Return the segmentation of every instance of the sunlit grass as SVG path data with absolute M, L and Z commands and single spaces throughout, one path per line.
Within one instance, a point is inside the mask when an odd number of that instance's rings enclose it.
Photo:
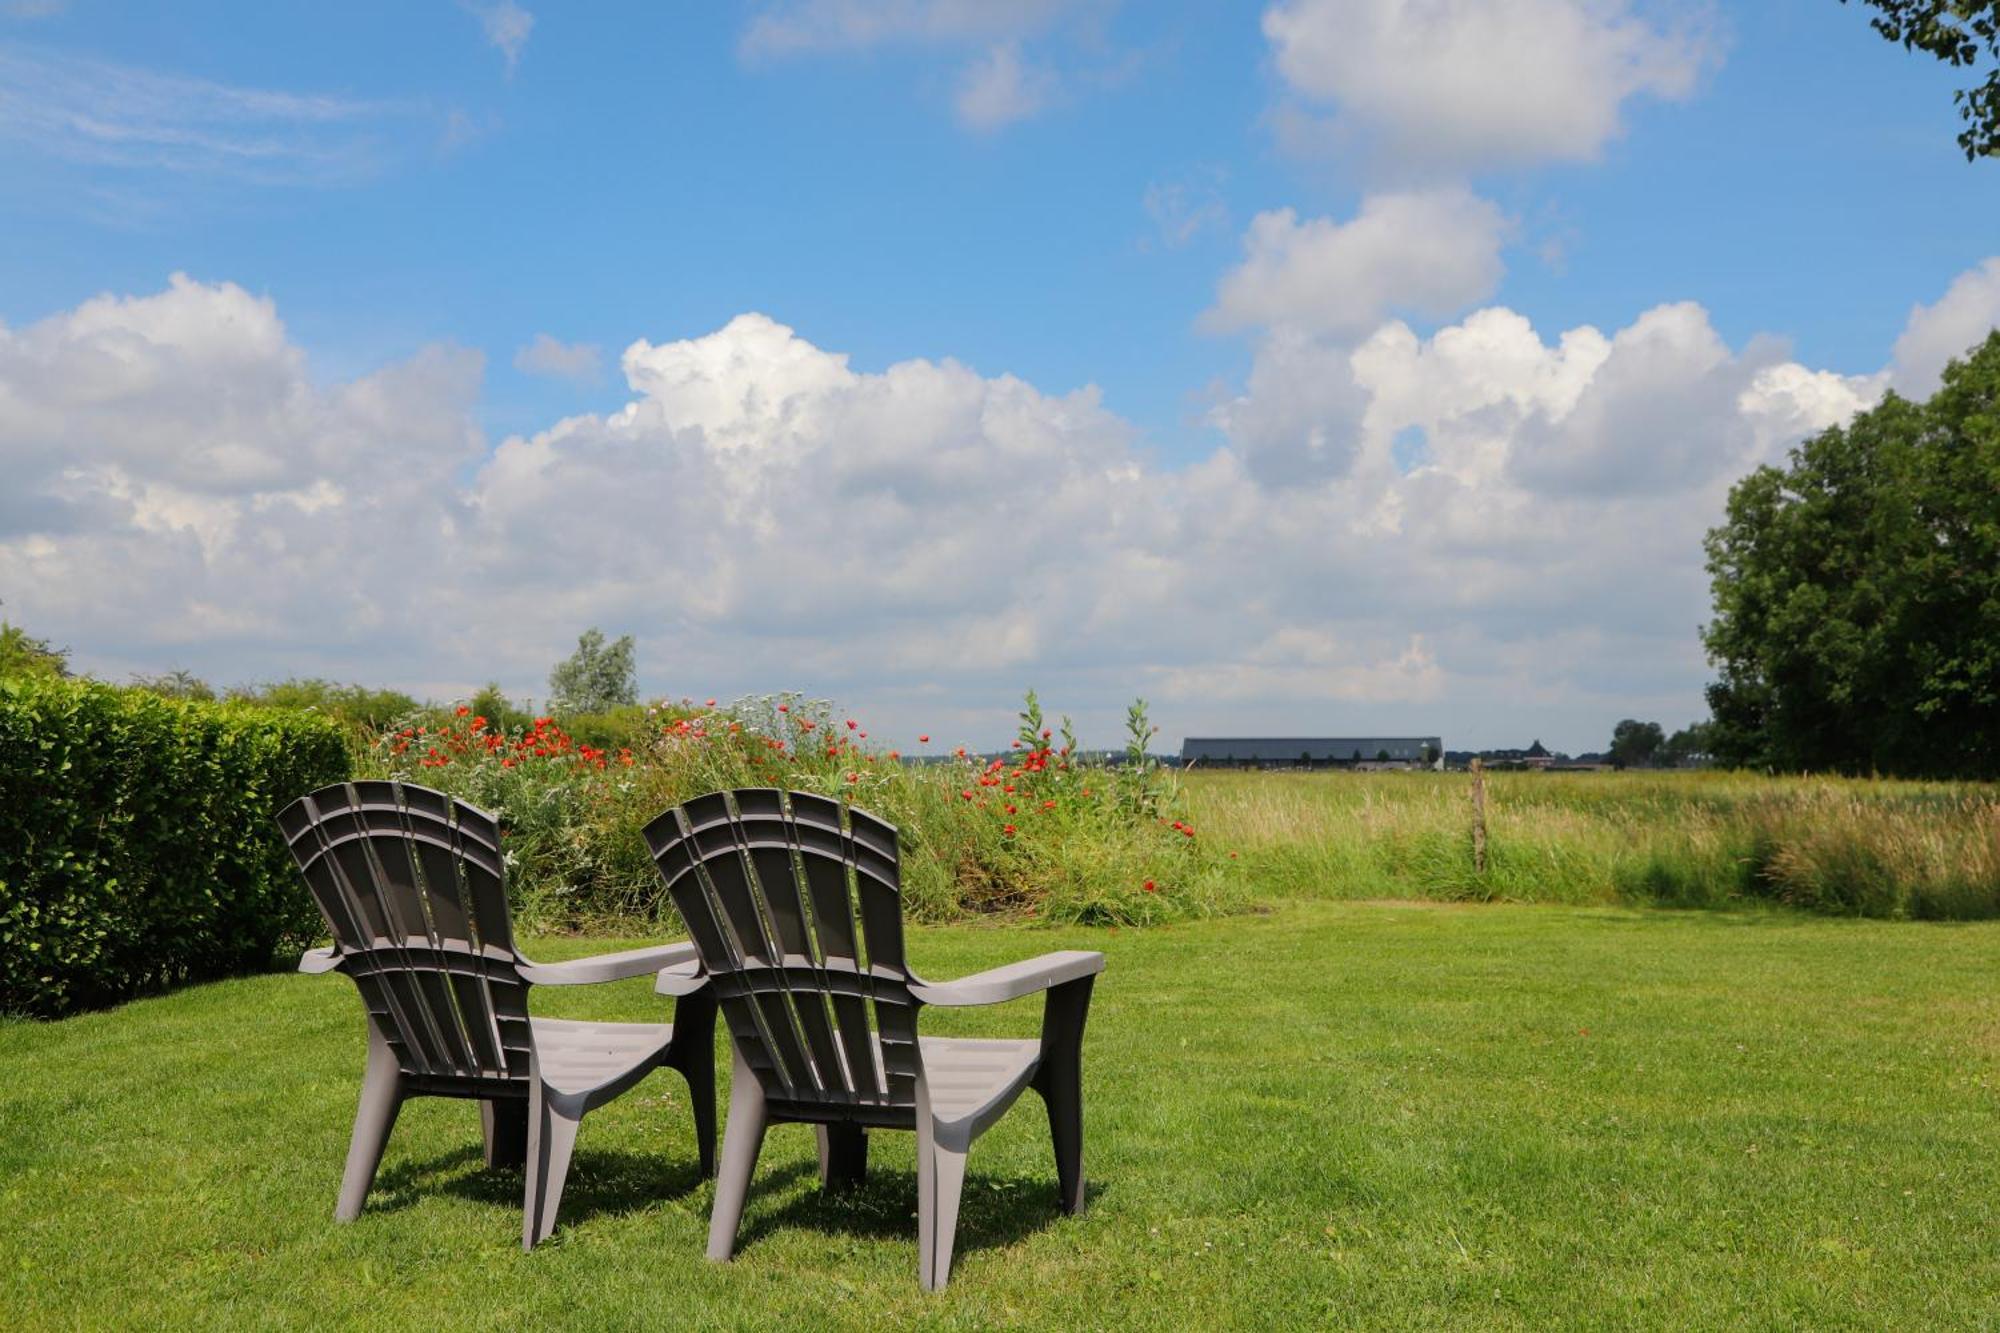
M 1267 895 L 1346 898 L 1382 896 L 1579 903 L 1633 901 L 1704 907 L 1758 897 L 1846 915 L 1963 919 L 2000 915 L 2000 787 L 1855 779 L 1777 778 L 1735 773 L 1501 773 L 1486 775 L 1489 866 L 1476 874 L 1472 860 L 1470 777 L 1461 773 L 1194 773 L 1183 780 L 1193 817 L 1212 837 L 1236 850 Z
M 1046 1126 L 1030 1098 L 974 1149 L 953 1284 L 933 1297 L 917 1287 L 911 1135 L 880 1135 L 870 1184 L 857 1198 L 818 1197 L 808 1130 L 779 1126 L 766 1147 L 735 1264 L 702 1260 L 710 1187 L 695 1178 L 684 1084 L 661 1074 L 588 1120 L 557 1237 L 530 1256 L 518 1251 L 520 1175 L 479 1168 L 477 1116 L 468 1104 L 417 1102 L 404 1114 L 367 1214 L 348 1227 L 330 1219 L 363 1053 L 361 1006 L 342 979 L 271 975 L 220 983 L 53 1024 L 0 1024 L 0 1321 L 10 1327 L 427 1326 L 628 1327 L 1975 1327 L 1990 1323 L 2000 1282 L 2000 1106 L 2000 926 L 1837 921 L 1778 911 L 1675 913 L 1593 908 L 1292 903 L 1270 914 L 1125 931 L 960 926 L 914 930 L 912 958 L 926 973 L 949 976 L 1052 947 L 1107 950 L 1086 1046 L 1088 1211 L 1059 1215 Z M 664 1006 L 642 982 L 535 993 L 541 1013 L 657 1020 Z M 1032 1033 L 1033 1002 L 998 1011 L 926 1014 L 928 1032 Z M 619 945 L 541 942 L 549 956 Z

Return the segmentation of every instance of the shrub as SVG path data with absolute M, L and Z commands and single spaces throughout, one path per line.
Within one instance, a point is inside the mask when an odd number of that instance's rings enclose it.
M 321 930 L 316 912 L 270 821 L 276 810 L 307 790 L 347 776 L 346 744 L 337 724 L 309 714 L 167 699 L 150 691 L 52 679 L 0 679 L 0 1011 L 47 1016 L 114 1001 L 169 984 L 263 966 L 280 944 L 309 940 Z
M 764 786 L 816 792 L 851 802 L 899 827 L 906 911 L 933 921 L 976 911 L 1080 922 L 1141 923 L 1217 913 L 1236 905 L 1241 883 L 1230 862 L 1197 837 L 1165 775 L 1144 768 L 1109 771 L 1072 765 L 1073 742 L 1058 744 L 1031 694 L 1011 753 L 987 759 L 960 749 L 945 763 L 906 764 L 898 751 L 870 743 L 866 728 L 820 702 L 787 696 L 643 709 L 629 744 L 594 745 L 547 716 L 514 733 L 464 706 L 442 724 L 414 717 L 379 738 L 370 770 L 437 787 L 499 816 L 515 907 L 532 925 L 575 927 L 671 917 L 671 909 L 647 856 L 640 829 L 661 810 L 715 789 Z

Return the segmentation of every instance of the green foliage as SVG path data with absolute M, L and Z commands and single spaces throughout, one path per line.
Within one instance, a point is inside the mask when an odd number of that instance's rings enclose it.
M 369 688 L 358 684 L 341 685 L 319 678 L 294 678 L 283 681 L 231 689 L 229 699 L 258 707 L 316 712 L 353 728 L 382 729 L 417 710 L 421 706 L 410 696 L 394 690 Z
M 278 944 L 314 938 L 320 928 L 317 913 L 270 822 L 275 811 L 305 791 L 346 776 L 346 744 L 337 725 L 307 715 L 171 700 L 148 691 L 52 679 L 0 680 L 0 1011 L 47 1015 L 114 1001 L 161 986 L 266 965 Z
M 724 707 L 665 704 L 569 720 L 542 718 L 523 731 L 504 731 L 465 708 L 444 719 L 414 720 L 381 736 L 365 761 L 370 772 L 434 786 L 497 814 L 505 830 L 510 890 L 525 922 L 565 928 L 658 921 L 672 912 L 646 854 L 640 829 L 661 810 L 712 790 L 772 785 L 850 801 L 899 827 L 906 911 L 916 919 L 945 919 L 972 912 L 1063 921 L 1142 923 L 1212 915 L 1241 905 L 1241 878 L 1178 811 L 1177 794 L 1147 767 L 1111 773 L 1071 765 L 1071 743 L 1055 748 L 1038 700 L 1030 693 L 1012 754 L 986 762 L 960 748 L 949 764 L 904 765 L 899 752 L 872 744 L 858 720 L 838 716 L 826 702 L 789 695 L 741 700 Z M 623 727 L 615 743 L 597 743 L 570 728 Z
M 216 698 L 215 691 L 209 684 L 185 669 L 175 669 L 169 672 L 151 676 L 135 675 L 132 681 L 133 688 L 144 690 L 167 698 L 209 703 Z
M 1798 446 L 1785 469 L 1761 467 L 1732 489 L 1724 522 L 1705 541 L 1716 615 L 1702 636 L 1720 678 L 1708 688 L 1715 754 L 1729 761 L 1779 769 L 1963 777 L 1990 776 L 2000 765 L 2000 331 L 1948 368 L 1941 389 L 1923 405 L 1891 395 L 1875 408 Z
M 1673 733 L 1660 747 L 1656 755 L 1657 762 L 1669 768 L 1703 763 L 1714 755 L 1713 723 L 1701 722 L 1692 724 Z
M 580 635 L 576 652 L 551 670 L 548 683 L 550 712 L 561 715 L 602 713 L 637 702 L 635 644 L 629 634 L 607 645 L 603 633 L 593 626 Z
M 1862 0 L 1877 12 L 1870 25 L 1887 40 L 1902 44 L 1906 50 L 1922 51 L 1955 68 L 1971 68 L 1983 60 L 2000 62 L 2000 0 Z M 1995 65 L 1981 82 L 1953 93 L 1966 127 L 1957 139 L 1969 162 L 1983 156 L 2000 156 L 2000 64 Z
M 1619 768 L 1648 766 L 1665 742 L 1663 730 L 1657 722 L 1641 722 L 1635 719 L 1623 719 L 1616 724 L 1608 751 L 1612 763 Z
M 20 627 L 0 620 L 0 677 L 63 677 L 68 675 L 67 650 L 53 648 L 44 640 L 31 637 Z
M 501 731 L 517 733 L 532 725 L 533 715 L 527 709 L 515 703 L 504 694 L 497 682 L 489 682 L 467 701 L 471 714 L 487 718 L 490 726 Z

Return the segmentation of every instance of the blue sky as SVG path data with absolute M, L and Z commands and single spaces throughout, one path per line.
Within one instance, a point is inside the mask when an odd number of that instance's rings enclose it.
M 1834 0 L 1667 6 L 1612 0 L 1282 0 L 1277 4 L 783 0 L 755 5 L 134 5 L 0 3 L 0 404 L 0 445 L 30 499 L 0 508 L 0 600 L 106 675 L 182 664 L 226 682 L 299 672 L 358 676 L 446 694 L 491 677 L 527 693 L 584 623 L 638 634 L 649 688 L 703 694 L 798 686 L 983 744 L 1004 734 L 1010 696 L 1027 683 L 1101 730 L 1129 694 L 1152 693 L 1170 732 L 1411 728 L 1468 743 L 1599 746 L 1618 716 L 1699 716 L 1700 537 L 1734 476 L 1894 385 L 1910 392 L 2000 315 L 2000 167 L 1959 156 L 1949 71 L 1888 46 Z M 811 600 L 840 614 L 771 625 L 789 576 L 856 531 L 882 549 Z M 496 521 L 512 465 L 532 472 L 553 518 L 629 539 L 574 548 Z M 296 503 L 354 551 L 265 587 L 293 525 L 260 522 Z M 394 531 L 448 526 L 415 546 L 368 527 L 355 460 L 402 471 Z M 98 295 L 161 367 L 140 384 L 103 376 Z M 1476 367 L 1425 353 L 1484 310 L 1516 318 Z M 1477 67 L 1395 63 L 1427 23 L 1463 35 Z M 164 425 L 149 451 L 82 442 L 98 410 Z M 382 551 L 436 571 L 432 599 L 369 591 Z M 739 397 L 793 404 L 747 421 L 688 398 L 690 366 Z M 593 477 L 623 465 L 634 489 L 663 485 L 657 517 L 616 513 Z M 503 646 L 483 641 L 483 607 L 540 608 Z M 619 359 L 638 339 L 662 358 L 650 393 Z M 1588 326 L 1613 343 L 1558 365 L 1562 335 Z M 59 408 L 6 407 L 8 365 Z M 257 466 L 190 465 L 220 435 Z M 397 408 L 340 420 L 385 375 Z M 752 312 L 792 331 L 787 342 L 731 322 Z M 708 541 L 665 539 L 710 515 Z M 867 455 L 842 430 L 898 442 Z M 810 368 L 840 353 L 852 382 Z

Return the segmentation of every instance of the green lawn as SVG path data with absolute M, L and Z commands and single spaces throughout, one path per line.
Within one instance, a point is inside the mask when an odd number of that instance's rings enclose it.
M 1045 1123 L 1032 1096 L 974 1148 L 951 1288 L 931 1297 L 917 1287 L 911 1135 L 879 1135 L 870 1186 L 858 1196 L 822 1202 L 813 1184 L 810 1130 L 779 1127 L 768 1142 L 734 1265 L 702 1260 L 709 1189 L 694 1173 L 684 1084 L 664 1073 L 587 1120 L 557 1237 L 530 1256 L 519 1252 L 519 1173 L 481 1171 L 473 1106 L 433 1100 L 407 1108 L 365 1217 L 348 1227 L 330 1220 L 364 1050 L 360 1005 L 345 979 L 271 975 L 212 985 L 58 1023 L 0 1026 L 0 1325 L 152 1327 L 329 1323 L 728 1326 L 1058 1326 L 1945 1327 L 2000 1321 L 2000 925 L 1911 925 L 1752 914 L 1298 902 L 1266 915 L 1123 933 L 971 927 L 915 930 L 911 953 L 927 974 L 951 976 L 1048 948 L 1099 947 L 1109 954 L 1086 1043 L 1088 1212 L 1059 1216 Z M 662 1003 L 639 982 L 536 993 L 542 1013 L 658 1019 Z M 994 1012 L 926 1014 L 932 1032 L 1034 1032 L 1032 1002 Z M 616 946 L 550 941 L 534 951 L 554 957 Z

